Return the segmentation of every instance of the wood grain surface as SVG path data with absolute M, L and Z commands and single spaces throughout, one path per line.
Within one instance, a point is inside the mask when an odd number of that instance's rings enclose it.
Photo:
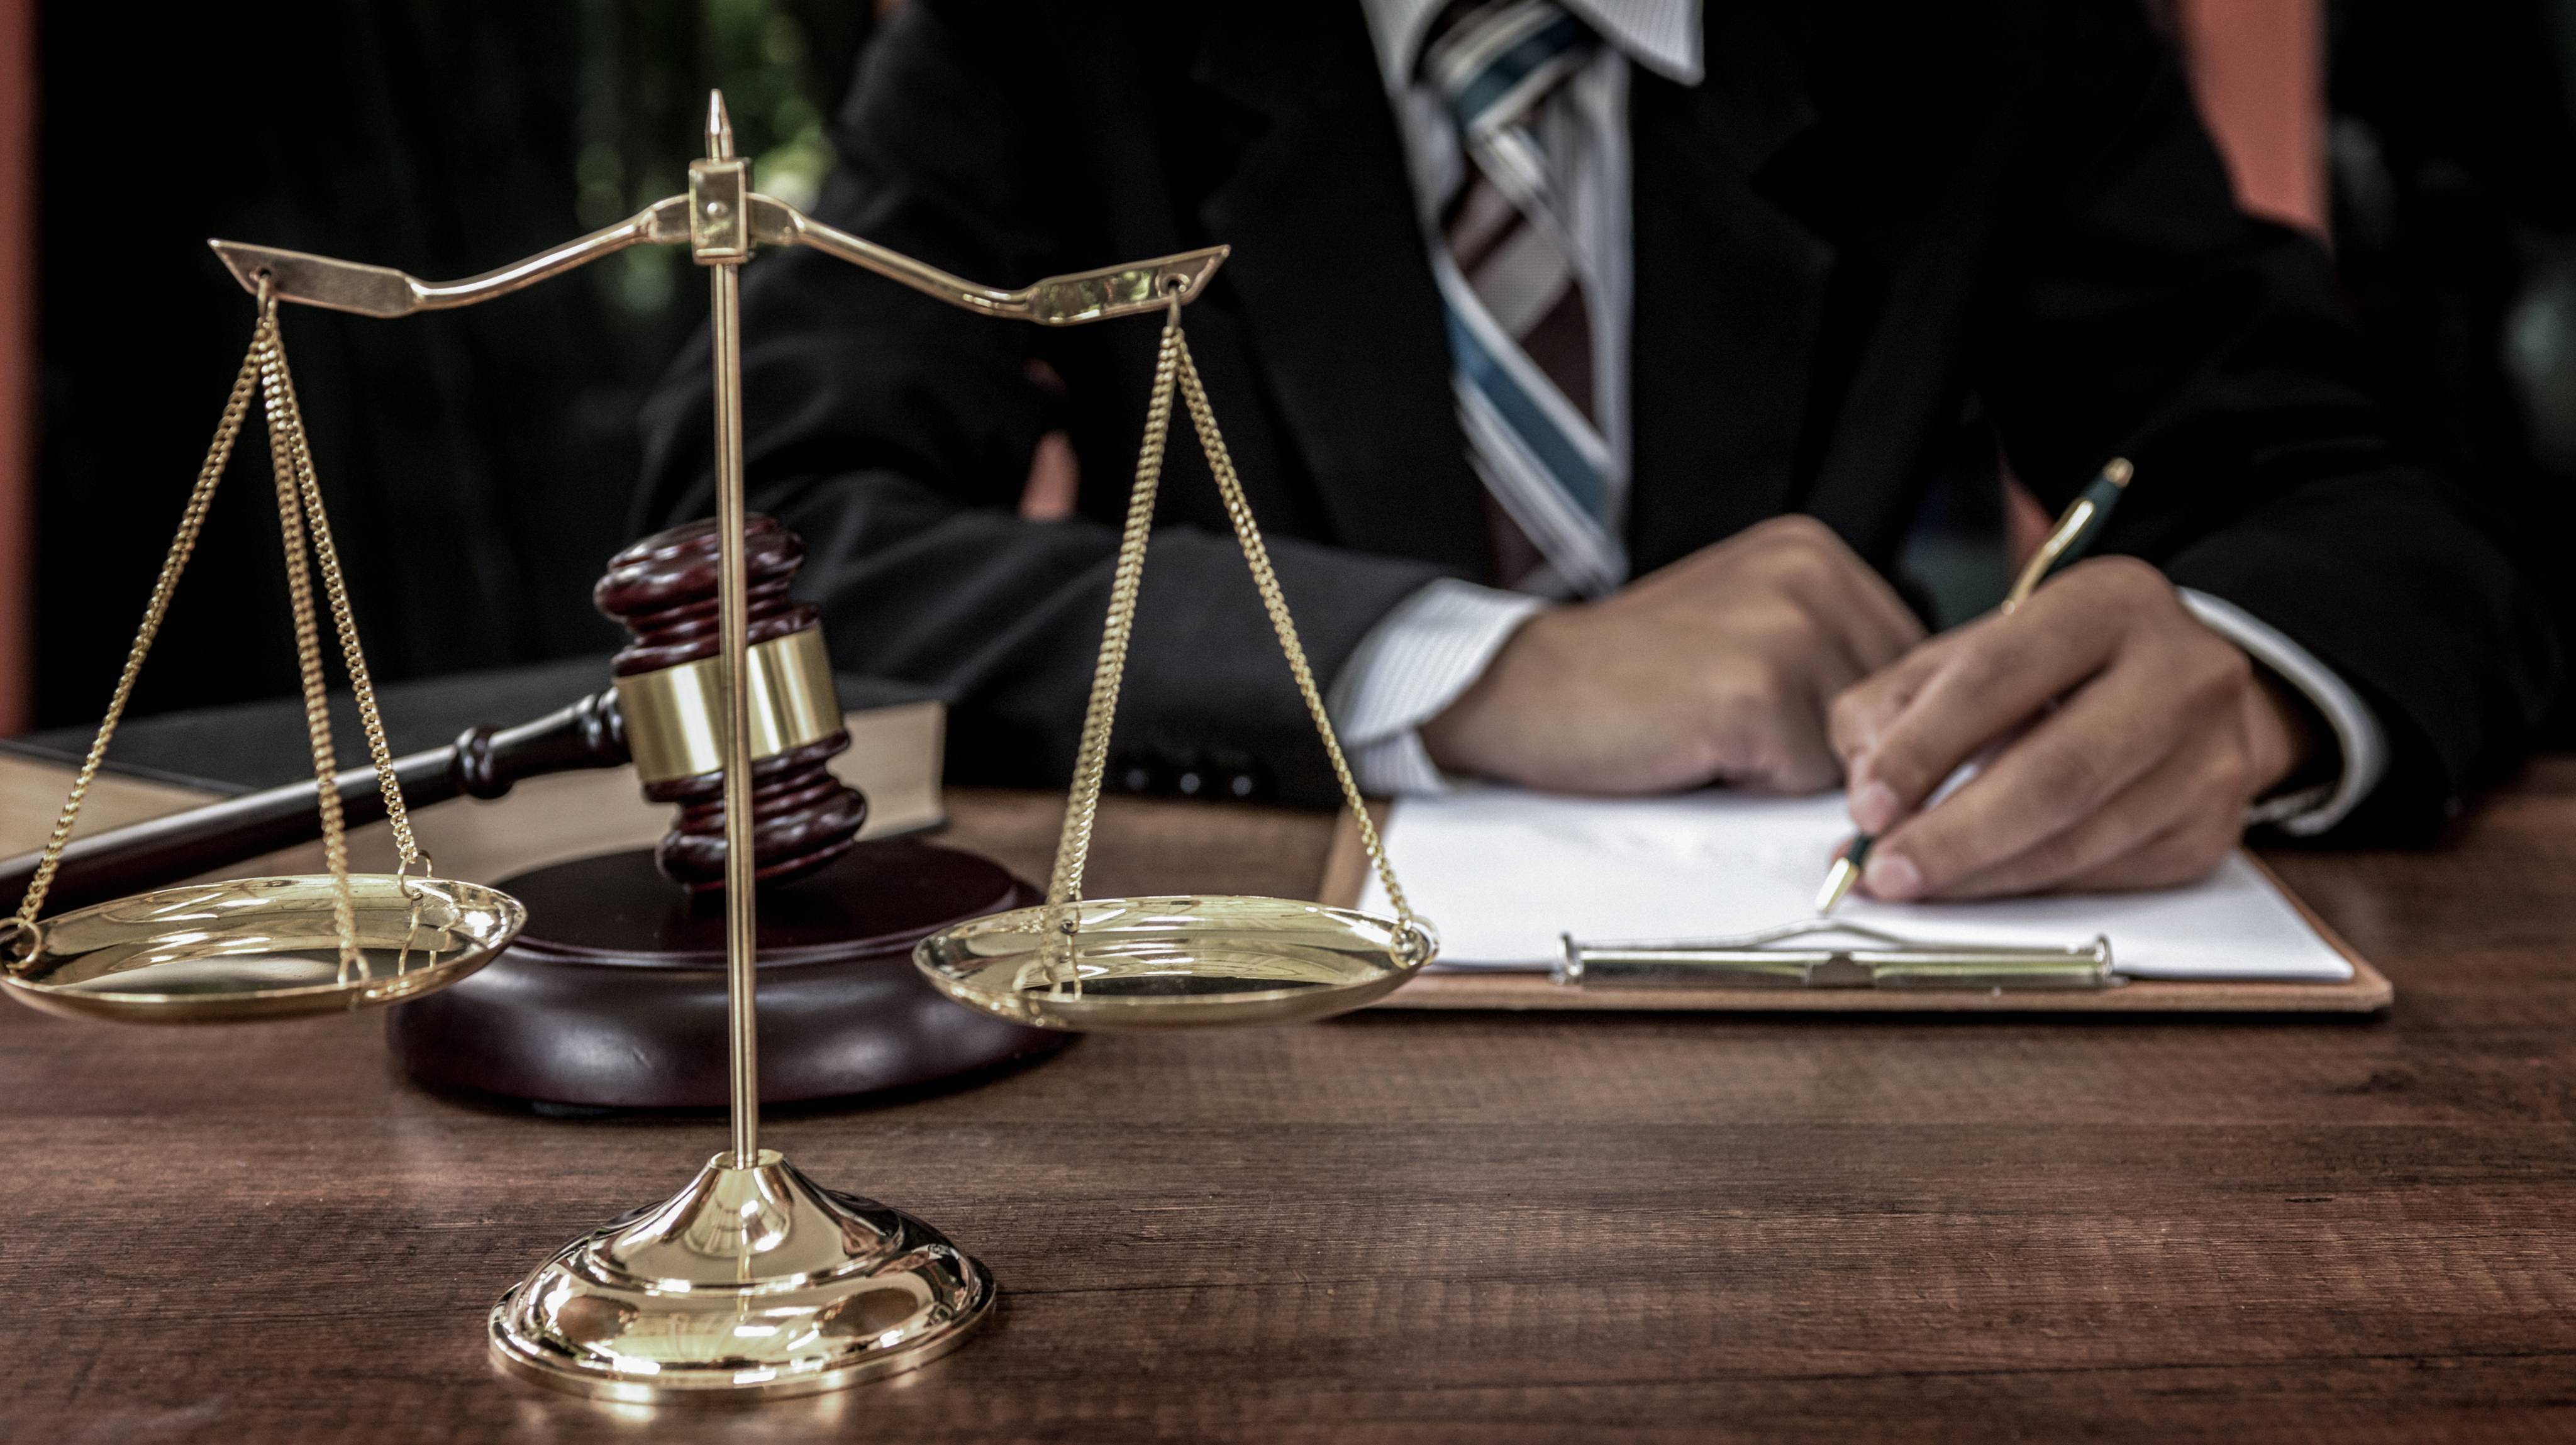
M 1336 1441 L 2568 1438 L 2576 1424 L 2576 761 L 2551 761 L 2465 819 L 2447 848 L 2426 854 L 2274 854 L 2269 861 L 2398 986 L 2382 1017 L 2173 1020 L 1376 1013 L 1293 1030 L 1084 1039 L 1053 1062 L 969 1088 L 873 1105 L 773 1112 L 767 1136 L 821 1181 L 914 1209 L 991 1265 L 1005 1291 L 997 1325 L 958 1353 L 898 1382 L 754 1409 L 606 1408 L 499 1378 L 484 1361 L 483 1314 L 501 1289 L 578 1231 L 675 1188 L 725 1141 L 712 1116 L 564 1120 L 417 1090 L 391 1072 L 373 1016 L 227 1029 L 122 1029 L 0 1009 L 0 1281 L 11 1305 L 0 1439 L 33 1441 L 1160 1440 Z M 1330 815 L 1135 801 L 1105 806 L 1092 883 L 1100 892 L 1313 888 L 1332 834 Z M 952 793 L 952 840 L 1042 877 L 1058 805 L 1037 795 Z

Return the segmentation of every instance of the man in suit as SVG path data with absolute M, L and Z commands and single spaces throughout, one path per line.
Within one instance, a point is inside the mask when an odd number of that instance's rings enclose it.
M 1850 786 L 1856 823 L 1882 836 L 1863 886 L 1891 899 L 2176 882 L 2209 869 L 2250 822 L 2345 837 L 2421 834 L 2511 758 L 2556 677 L 2555 641 L 2505 563 L 2381 437 L 2316 243 L 2238 214 L 2177 70 L 2129 0 L 1999 0 L 1962 6 L 1673 0 L 1323 0 L 1301 5 L 911 0 L 871 47 L 833 136 L 842 161 L 817 209 L 831 223 L 996 285 L 1225 241 L 1235 254 L 1187 319 L 1189 337 L 1344 739 L 1372 790 L 1433 790 L 1467 774 L 1584 791 Z M 839 666 L 949 685 L 960 775 L 1037 784 L 1069 772 L 1156 348 L 1153 321 L 1049 331 L 977 319 L 823 259 L 791 251 L 754 268 L 745 285 L 747 431 L 753 502 L 803 532 Z M 1221 756 L 1291 799 L 1329 797 L 1330 780 L 1194 448 L 1174 442 L 1122 701 L 1117 775 Z M 2000 450 L 2044 505 L 2061 506 L 2115 453 L 2138 477 L 2097 550 L 2018 610 L 1932 638 L 1884 578 L 1930 486 L 1964 441 Z M 709 510 L 704 364 L 695 350 L 649 413 L 645 522 Z M 1020 505 L 1040 439 L 1060 428 L 1080 471 L 1068 516 Z M 1923 804 L 1955 766 L 2004 743 L 1980 776 L 1936 808 Z

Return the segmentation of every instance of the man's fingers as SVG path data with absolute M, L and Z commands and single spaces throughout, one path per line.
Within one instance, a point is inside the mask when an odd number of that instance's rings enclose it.
M 1864 674 L 1886 667 L 1924 639 L 1924 626 L 1890 584 L 1837 537 L 1819 525 L 1827 565 L 1810 570 L 1798 592 L 1813 614 L 1827 621 L 1845 640 Z
M 2168 781 L 2205 816 L 2237 818 L 2248 791 L 2249 766 L 2236 700 L 2249 683 L 2243 655 L 2219 639 L 2180 632 L 2175 641 L 2133 645 L 1946 803 L 1920 812 L 1886 834 L 1873 857 L 1872 889 L 1900 897 L 1940 894 L 2074 826 L 2115 801 L 2134 782 L 2174 756 L 2183 756 L 2192 771 Z
M 1883 832 L 1918 806 L 1963 762 L 2057 697 L 2092 677 L 2109 659 L 2114 636 L 2093 629 L 2051 625 L 2045 618 L 2024 615 L 1997 620 L 1967 636 L 1897 715 L 1878 728 L 1878 742 L 1856 760 L 1853 775 L 1855 821 L 1867 832 Z
M 1946 895 L 1962 881 L 2052 839 L 2098 809 L 2157 758 L 2138 754 L 2152 740 L 2152 730 L 2089 687 L 2069 707 L 2041 721 L 1942 803 L 1876 829 L 1880 834 L 1865 878 L 1874 896 L 1893 900 Z M 1866 830 L 1885 799 L 1855 793 L 1854 816 Z
M 1945 802 L 1908 818 L 1881 838 L 1877 852 L 1888 859 L 1879 872 L 1892 891 L 1902 886 L 1910 869 L 1916 896 L 1937 895 L 2065 831 L 2112 804 L 2129 785 L 2179 751 L 2230 759 L 2242 773 L 2242 749 L 2208 740 L 2209 728 L 2233 726 L 2235 714 L 2224 709 L 2228 648 L 2213 654 L 2177 648 L 2146 648 L 2124 653 Z M 1875 771 L 1876 754 L 1863 767 Z
M 1861 676 L 1862 668 L 1842 639 L 1809 619 L 1787 612 L 1769 619 L 1749 619 L 1743 627 L 1746 634 L 1778 633 L 1772 645 L 1760 649 L 1770 660 L 1764 665 L 1726 669 L 1718 692 L 1709 700 L 1706 719 L 1714 738 L 1713 772 L 1724 781 L 1779 793 L 1807 793 L 1832 786 L 1842 775 L 1841 763 L 1831 746 L 1826 723 L 1829 701 Z
M 2227 748 L 2200 747 L 2176 750 L 2127 785 L 2096 812 L 2010 856 L 1942 886 L 1937 896 L 1955 899 L 2007 896 L 2078 886 L 2086 880 L 2109 877 L 2145 858 L 2162 860 L 2167 850 L 2192 841 L 2190 824 L 2198 820 L 2241 816 L 2243 800 L 2237 793 L 2242 770 L 2227 766 Z M 2157 873 L 2188 864 L 2189 856 L 2178 856 L 2170 865 L 2160 864 L 2147 871 Z
M 1921 687 L 1902 713 L 1882 728 L 1880 743 L 1855 762 L 1854 818 L 1867 832 L 1883 832 L 1924 801 L 1957 766 L 2027 719 L 2046 702 L 2077 687 L 2108 665 L 2130 636 L 2201 635 L 2197 628 L 2177 634 L 2155 623 L 2188 620 L 2169 584 L 2151 566 L 2130 558 L 2104 558 L 2079 564 L 2017 611 L 1963 629 L 1961 643 L 1943 668 Z
M 1762 565 L 1773 573 L 1783 593 L 1798 603 L 1804 612 L 1830 628 L 1849 647 L 1864 673 L 1886 666 L 1923 638 L 1923 626 L 1891 586 L 1826 525 L 1806 515 L 1793 514 L 1766 520 L 1738 536 L 1744 546 L 1761 550 Z
M 1848 641 L 1865 674 L 1892 664 L 1925 639 L 1923 624 L 1884 580 L 1855 556 L 1846 554 L 1838 595 L 1825 601 L 1823 615 L 1832 619 Z
M 1818 727 L 1784 727 L 1771 734 L 1748 743 L 1744 749 L 1745 765 L 1722 773 L 1724 781 L 1759 791 L 1796 795 L 1818 792 L 1831 787 L 1840 775 L 1839 765 Z
M 1962 634 L 1954 632 L 1930 640 L 1885 667 L 1845 688 L 1832 700 L 1829 711 L 1829 730 L 1833 747 L 1846 766 L 1878 743 L 1886 726 L 1904 710 L 1957 647 Z

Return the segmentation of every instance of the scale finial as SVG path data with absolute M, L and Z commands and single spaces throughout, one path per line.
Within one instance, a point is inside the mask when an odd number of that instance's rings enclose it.
M 706 124 L 709 159 L 728 160 L 734 157 L 734 141 L 727 108 L 720 89 L 710 89 Z

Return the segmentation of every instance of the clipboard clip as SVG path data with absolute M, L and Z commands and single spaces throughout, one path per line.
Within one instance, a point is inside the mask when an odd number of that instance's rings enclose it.
M 1563 953 L 1550 975 L 1558 986 L 1594 988 L 1710 987 L 1871 988 L 1886 990 L 2037 990 L 2090 991 L 2119 987 L 2108 936 L 2097 935 L 2089 944 L 2061 947 L 1963 944 L 1910 939 L 1861 925 L 1821 917 L 1737 936 L 1710 939 L 1583 942 L 1562 934 Z

